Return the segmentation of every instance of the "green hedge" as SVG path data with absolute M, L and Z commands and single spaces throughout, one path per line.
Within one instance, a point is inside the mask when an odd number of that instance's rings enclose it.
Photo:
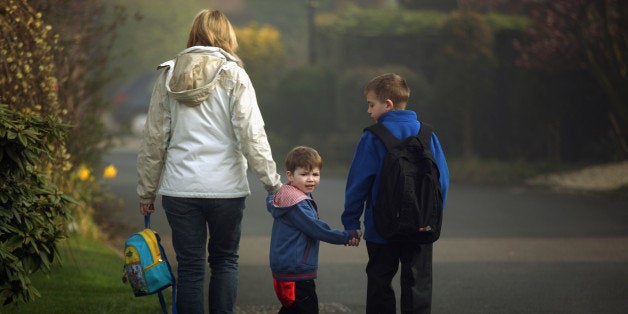
M 351 8 L 341 13 L 333 14 L 323 14 L 317 17 L 316 23 L 321 33 L 369 35 L 383 35 L 390 36 L 419 34 L 440 29 L 451 17 L 451 13 L 431 11 L 417 11 L 392 8 L 388 9 L 376 8 L 367 9 Z M 482 19 L 489 25 L 494 32 L 509 30 L 521 30 L 531 23 L 527 17 L 494 13 L 482 15 Z
M 514 65 L 519 55 L 513 44 L 514 40 L 524 41 L 523 31 L 532 22 L 525 16 L 493 13 L 483 14 L 466 11 L 445 12 L 392 9 L 360 9 L 355 7 L 338 13 L 322 14 L 317 17 L 316 43 L 317 66 L 331 69 L 331 79 L 336 81 L 337 91 L 335 99 L 320 105 L 320 109 L 329 112 L 325 139 L 333 139 L 337 143 L 351 143 L 342 137 L 369 124 L 364 121 L 363 97 L 361 87 L 373 76 L 368 69 L 404 68 L 412 93 L 409 108 L 418 112 L 421 119 L 436 126 L 439 138 L 449 157 L 472 157 L 502 160 L 519 160 L 554 163 L 591 161 L 596 162 L 611 161 L 618 157 L 608 113 L 603 109 L 609 103 L 599 86 L 586 71 L 578 68 L 551 72 L 526 69 Z M 295 103 L 286 104 L 281 97 L 276 107 L 287 108 Z M 266 116 L 269 125 L 277 123 L 274 116 Z M 329 157 L 335 157 L 340 150 L 332 149 Z M 347 160 L 347 156 L 337 156 L 340 162 Z M 422 78 L 415 81 L 412 76 Z M 319 83 L 311 79 L 312 85 Z

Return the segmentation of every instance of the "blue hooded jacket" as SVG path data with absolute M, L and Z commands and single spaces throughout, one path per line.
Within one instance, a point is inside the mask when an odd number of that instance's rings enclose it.
M 276 194 L 270 194 L 267 198 L 267 209 L 272 215 L 274 219 L 271 236 L 270 251 L 270 265 L 274 279 L 281 281 L 297 281 L 313 279 L 317 277 L 319 240 L 333 244 L 346 244 L 356 235 L 355 231 L 342 231 L 330 228 L 328 224 L 318 218 L 317 206 L 310 194 L 306 194 L 292 185 L 284 184 Z
M 357 147 L 348 175 L 345 196 L 345 208 L 341 219 L 346 230 L 360 229 L 360 218 L 364 213 L 364 240 L 383 244 L 387 242 L 377 233 L 373 220 L 373 207 L 378 195 L 380 180 L 380 173 L 386 152 L 385 144 L 371 132 L 363 132 Z M 396 110 L 385 113 L 378 119 L 378 123 L 382 123 L 396 138 L 403 139 L 418 134 L 421 125 L 414 111 L 406 110 Z M 449 173 L 444 153 L 436 134 L 433 133 L 431 141 L 431 149 L 440 173 L 440 182 L 444 208 L 446 201 L 449 184 Z

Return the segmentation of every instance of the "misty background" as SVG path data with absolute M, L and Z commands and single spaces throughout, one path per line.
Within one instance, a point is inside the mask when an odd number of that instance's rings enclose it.
M 406 78 L 412 91 L 408 108 L 417 112 L 420 120 L 432 124 L 453 167 L 452 179 L 463 176 L 462 171 L 456 171 L 456 162 L 481 160 L 505 163 L 522 163 L 551 168 L 566 164 L 577 165 L 617 161 L 627 158 L 626 136 L 627 84 L 624 63 L 622 76 L 615 75 L 613 60 L 598 60 L 599 70 L 592 67 L 588 54 L 605 56 L 606 46 L 586 45 L 608 34 L 580 31 L 594 29 L 598 22 L 626 21 L 626 5 L 616 1 L 607 1 L 607 9 L 616 14 L 600 15 L 601 9 L 590 3 L 581 8 L 569 1 L 538 2 L 498 0 L 418 0 L 306 1 L 280 0 L 248 1 L 242 0 L 218 1 L 116 0 L 104 5 L 100 18 L 109 22 L 116 13 L 123 16 L 107 34 L 109 42 L 108 60 L 102 70 L 108 77 L 107 83 L 100 86 L 104 101 L 103 116 L 109 117 L 103 135 L 114 137 L 133 133 L 134 118 L 146 112 L 157 64 L 172 58 L 185 47 L 191 22 L 197 12 L 205 8 L 219 9 L 227 15 L 237 29 L 240 56 L 253 82 L 277 164 L 281 166 L 286 152 L 295 145 L 308 145 L 317 149 L 325 159 L 327 169 L 342 170 L 349 166 L 362 129 L 373 123 L 366 113 L 363 87 L 373 76 L 394 71 Z M 561 7 L 566 21 L 542 29 L 534 28 L 546 19 L 560 20 Z M 578 41 L 572 34 L 591 36 Z M 620 45 L 620 58 L 625 53 Z
M 405 76 L 412 90 L 409 108 L 417 112 L 421 121 L 433 124 L 446 154 L 451 175 L 457 186 L 448 204 L 453 242 L 443 242 L 464 259 L 444 264 L 444 291 L 448 299 L 457 292 L 465 302 L 437 302 L 445 307 L 476 305 L 485 313 L 488 305 L 500 309 L 506 303 L 522 309 L 530 298 L 513 295 L 513 287 L 544 301 L 535 305 L 547 309 L 546 302 L 555 302 L 557 311 L 574 309 L 625 308 L 622 286 L 625 204 L 615 196 L 627 192 L 624 173 L 628 159 L 628 19 L 628 1 L 618 0 L 268 0 L 194 1 L 176 2 L 161 0 L 0 0 L 0 65 L 0 94 L 3 140 L 0 151 L 2 165 L 0 197 L 4 214 L 0 224 L 10 266 L 0 298 L 3 302 L 32 301 L 37 294 L 34 286 L 24 284 L 35 271 L 49 269 L 57 257 L 56 244 L 67 236 L 106 238 L 124 237 L 137 217 L 134 170 L 142 121 L 148 107 L 157 65 L 184 49 L 191 21 L 205 7 L 222 9 L 234 23 L 240 45 L 239 54 L 255 86 L 275 159 L 281 170 L 286 151 L 297 144 L 318 148 L 325 161 L 324 177 L 331 177 L 322 188 L 321 208 L 334 208 L 341 203 L 346 171 L 363 128 L 373 123 L 368 116 L 362 88 L 373 76 L 392 71 Z M 550 183 L 575 182 L 570 175 L 556 181 L 542 174 L 570 169 L 593 170 L 570 172 L 593 188 L 592 195 L 556 195 L 545 191 L 522 189 L 519 183 L 535 184 L 530 178 Z M 269 271 L 263 254 L 255 254 L 259 264 L 243 269 L 243 276 L 260 279 L 262 288 L 268 284 L 259 269 Z M 255 237 L 267 238 L 268 225 L 257 224 L 268 216 L 259 210 L 252 217 L 255 247 L 263 249 Z M 353 304 L 361 309 L 363 297 L 358 290 L 332 285 L 340 290 L 326 290 L 329 296 L 343 298 L 337 291 L 353 292 Z M 247 286 L 252 305 L 268 301 L 255 286 Z M 356 266 L 349 263 L 329 270 L 345 275 Z M 494 260 L 496 243 L 508 261 Z M 484 295 L 496 296 L 492 306 L 482 301 Z M 497 242 L 477 241 L 467 236 L 494 238 Z M 491 282 L 482 289 L 468 290 L 479 282 Z M 609 187 L 609 195 L 598 187 Z M 263 198 L 263 191 L 251 195 Z M 94 298 L 98 310 L 103 305 Z

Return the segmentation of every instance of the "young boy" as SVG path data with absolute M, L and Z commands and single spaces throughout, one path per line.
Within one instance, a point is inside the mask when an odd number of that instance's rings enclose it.
M 373 206 L 377 199 L 380 182 L 380 172 L 386 152 L 385 144 L 371 132 L 363 132 L 354 155 L 348 176 L 345 194 L 345 207 L 342 217 L 342 222 L 346 230 L 360 229 L 360 218 L 364 213 L 364 238 L 366 242 L 369 259 L 366 269 L 367 275 L 367 302 L 366 313 L 386 314 L 396 312 L 396 301 L 391 282 L 401 262 L 401 302 L 400 307 L 402 313 L 429 313 L 431 309 L 432 283 L 432 244 L 424 245 L 400 243 L 387 243 L 376 231 L 373 219 Z M 410 92 L 404 79 L 397 74 L 386 74 L 373 78 L 366 86 L 364 91 L 368 107 L 367 111 L 376 123 L 382 123 L 396 138 L 403 139 L 417 134 L 421 126 L 414 111 L 405 110 Z M 449 182 L 449 175 L 445 157 L 437 137 L 433 135 L 431 139 L 431 149 L 440 173 L 441 192 L 444 206 Z
M 322 167 L 322 159 L 316 150 L 309 147 L 299 146 L 289 151 L 285 164 L 289 183 L 283 185 L 277 193 L 269 195 L 267 199 L 267 208 L 274 218 L 271 237 L 270 252 L 270 264 L 274 280 L 275 291 L 282 305 L 280 313 L 318 313 L 318 301 L 316 293 L 314 280 L 317 276 L 319 241 L 335 244 L 358 246 L 359 238 L 356 231 L 343 231 L 332 229 L 323 221 L 318 218 L 318 208 L 311 195 L 320 182 L 320 171 Z

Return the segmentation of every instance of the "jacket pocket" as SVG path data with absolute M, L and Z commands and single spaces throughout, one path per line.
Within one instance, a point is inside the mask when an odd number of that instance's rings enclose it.
M 314 241 L 308 238 L 307 241 L 305 249 L 301 260 L 301 264 L 312 265 L 316 264 L 310 261 L 309 261 L 313 242 Z

